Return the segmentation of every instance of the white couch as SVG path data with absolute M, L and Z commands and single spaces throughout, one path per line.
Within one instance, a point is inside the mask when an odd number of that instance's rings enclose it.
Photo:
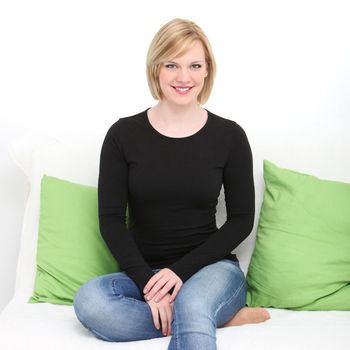
M 72 306 L 55 305 L 46 303 L 28 304 L 27 301 L 33 291 L 38 226 L 40 178 L 44 173 L 79 183 L 96 186 L 98 174 L 98 163 L 100 148 L 106 130 L 101 130 L 84 136 L 80 135 L 78 142 L 75 135 L 55 135 L 51 136 L 35 133 L 29 133 L 13 141 L 8 147 L 12 157 L 28 179 L 30 186 L 24 218 L 17 274 L 15 296 L 0 315 L 0 350 L 8 350 L 99 349 L 162 350 L 167 348 L 170 337 L 129 343 L 109 343 L 97 339 L 86 331 L 76 319 Z M 278 309 L 270 309 L 271 320 L 261 324 L 233 327 L 217 330 L 217 341 L 219 350 L 237 349 L 242 350 L 273 350 L 348 349 L 350 342 L 350 311 L 293 311 Z M 254 155 L 257 208 L 257 221 L 263 193 L 262 168 L 262 159 L 274 157 L 275 161 L 286 167 L 293 168 L 322 177 L 327 176 L 334 179 L 350 181 L 350 170 L 348 159 L 349 141 L 342 139 L 331 145 L 329 138 L 326 145 L 320 145 L 319 149 L 323 152 L 322 158 L 318 154 L 312 163 L 306 150 L 318 150 L 310 145 L 308 136 L 295 141 L 299 148 L 293 149 L 291 144 L 286 143 L 284 149 L 289 149 L 282 158 L 281 152 L 273 151 L 273 142 L 267 142 L 248 131 Z M 242 267 L 246 273 L 254 244 L 255 230 L 251 235 L 236 251 Z M 218 206 L 218 225 L 221 225 L 225 217 L 223 197 L 221 195 Z M 337 167 L 330 163 L 336 155 L 341 165 Z M 301 158 L 303 147 L 305 147 L 305 157 Z M 326 160 L 323 165 L 322 159 Z

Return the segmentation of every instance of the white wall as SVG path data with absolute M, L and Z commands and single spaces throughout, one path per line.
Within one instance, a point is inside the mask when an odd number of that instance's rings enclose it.
M 145 56 L 150 40 L 161 25 L 175 17 L 190 18 L 202 26 L 211 41 L 218 62 L 218 74 L 212 97 L 206 107 L 217 114 L 235 120 L 244 127 L 249 137 L 256 160 L 255 167 L 262 170 L 260 160 L 266 158 L 286 167 L 313 170 L 314 174 L 336 180 L 350 181 L 350 161 L 344 150 L 350 151 L 349 135 L 350 127 L 350 6 L 347 1 L 234 1 L 216 2 L 179 0 L 167 2 L 161 0 L 135 1 L 97 0 L 23 1 L 9 0 L 0 2 L 0 161 L 0 212 L 1 218 L 0 241 L 0 311 L 7 303 L 13 294 L 20 233 L 28 184 L 20 171 L 12 162 L 7 152 L 7 142 L 30 129 L 50 130 L 57 128 L 75 131 L 79 128 L 79 134 L 97 127 L 107 128 L 120 117 L 130 115 L 155 104 L 148 91 L 145 75 Z

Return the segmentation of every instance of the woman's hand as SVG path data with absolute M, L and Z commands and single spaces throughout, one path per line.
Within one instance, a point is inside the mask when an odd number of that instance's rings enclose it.
M 159 302 L 155 302 L 153 299 L 148 301 L 146 300 L 147 303 L 150 307 L 152 314 L 153 322 L 156 328 L 159 330 L 161 325 L 163 336 L 171 336 L 171 327 L 173 311 L 173 303 L 169 302 L 170 296 L 168 292 Z
M 158 303 L 172 288 L 174 288 L 172 294 L 170 295 L 169 302 L 173 302 L 175 299 L 179 291 L 183 284 L 182 280 L 171 270 L 167 268 L 164 268 L 152 276 L 145 286 L 143 291 L 145 294 L 144 296 L 145 300 L 153 300 Z

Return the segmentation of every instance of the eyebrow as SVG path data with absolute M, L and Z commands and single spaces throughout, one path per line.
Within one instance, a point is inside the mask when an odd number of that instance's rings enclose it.
M 196 61 L 192 61 L 191 64 L 198 63 L 203 63 L 206 61 L 204 60 L 194 60 Z M 166 63 L 174 63 L 179 64 L 175 61 L 170 60 L 168 61 L 164 62 Z

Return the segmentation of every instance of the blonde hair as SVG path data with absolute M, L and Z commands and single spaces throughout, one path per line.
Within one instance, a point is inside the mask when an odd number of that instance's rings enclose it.
M 203 46 L 207 68 L 207 77 L 205 78 L 203 87 L 198 97 L 198 102 L 203 105 L 208 99 L 212 90 L 216 69 L 216 65 L 213 53 L 208 39 L 200 27 L 192 21 L 176 18 L 167 23 L 161 27 L 154 37 L 150 45 L 147 56 L 147 78 L 149 87 L 152 95 L 156 100 L 160 100 L 163 96 L 159 82 L 159 76 L 160 70 L 165 61 L 181 56 L 187 52 L 196 40 L 199 40 Z

